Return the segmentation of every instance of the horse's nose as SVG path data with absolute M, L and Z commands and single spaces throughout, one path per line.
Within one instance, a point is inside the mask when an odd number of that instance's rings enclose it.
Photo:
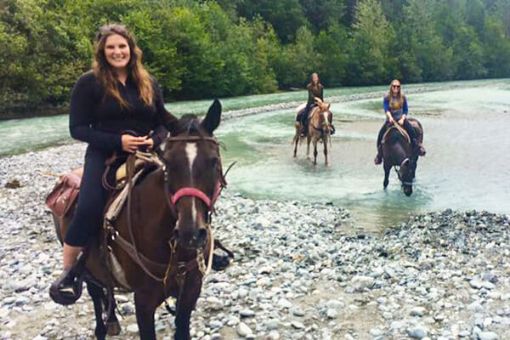
M 200 248 L 204 246 L 206 241 L 207 241 L 207 237 L 208 233 L 206 228 L 199 227 L 193 229 L 196 229 L 192 231 L 188 229 L 187 231 L 179 232 L 179 228 L 174 230 L 174 239 L 178 241 L 183 247 L 188 248 Z
M 409 197 L 410 196 L 411 196 L 413 192 L 412 187 L 404 187 L 404 194 Z
M 207 229 L 205 228 L 197 228 L 199 229 L 195 231 L 193 239 L 194 243 L 194 247 L 199 248 L 204 246 L 207 239 Z

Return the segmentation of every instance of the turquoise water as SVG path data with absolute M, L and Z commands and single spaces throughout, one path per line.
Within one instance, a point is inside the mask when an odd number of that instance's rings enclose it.
M 337 133 L 333 138 L 331 165 L 326 167 L 323 162 L 322 149 L 319 147 L 319 163 L 316 167 L 305 157 L 305 144 L 299 148 L 297 159 L 292 158 L 293 110 L 275 111 L 224 123 L 218 132 L 219 137 L 232 147 L 225 153 L 226 161 L 235 160 L 241 161 L 231 172 L 228 179 L 232 188 L 252 197 L 288 200 L 312 200 L 332 202 L 351 209 L 356 225 L 369 230 L 378 230 L 380 226 L 395 224 L 404 220 L 411 214 L 445 208 L 486 210 L 510 214 L 510 170 L 508 153 L 510 149 L 510 81 L 496 81 L 479 84 L 475 87 L 459 87 L 409 96 L 410 111 L 424 124 L 426 147 L 429 155 L 419 160 L 416 183 L 412 197 L 407 197 L 401 192 L 397 177 L 392 173 L 387 191 L 382 190 L 383 172 L 382 167 L 373 165 L 375 153 L 375 139 L 383 119 L 381 99 L 372 99 L 332 104 Z
M 372 231 L 403 221 L 411 214 L 432 210 L 449 208 L 466 210 L 471 209 L 510 213 L 510 170 L 508 153 L 510 149 L 510 80 L 479 81 L 412 85 L 403 88 L 409 91 L 410 112 L 422 122 L 425 132 L 425 145 L 429 154 L 419 161 L 414 192 L 410 198 L 402 194 L 395 173 L 390 178 L 390 185 L 386 191 L 382 190 L 383 172 L 382 167 L 373 165 L 376 135 L 383 120 L 381 100 L 387 86 L 335 89 L 326 92 L 326 97 L 337 97 L 340 101 L 332 105 L 337 133 L 332 139 L 331 166 L 325 167 L 321 147 L 317 167 L 305 157 L 305 145 L 300 146 L 296 160 L 292 156 L 291 140 L 294 133 L 294 110 L 278 110 L 224 121 L 216 133 L 227 148 L 223 153 L 225 166 L 232 161 L 238 162 L 228 176 L 230 190 L 255 198 L 270 198 L 280 200 L 307 200 L 331 202 L 350 209 L 356 226 Z M 67 129 L 68 116 L 60 116 L 0 122 L 0 132 L 3 138 L 0 148 L 0 155 L 19 153 L 61 143 L 71 142 Z M 225 110 L 241 109 L 285 102 L 300 101 L 307 97 L 303 91 L 244 97 L 221 100 Z M 167 107 L 176 114 L 205 112 L 211 100 L 193 102 L 171 103 Z M 376 99 L 352 100 L 350 94 L 374 93 Z

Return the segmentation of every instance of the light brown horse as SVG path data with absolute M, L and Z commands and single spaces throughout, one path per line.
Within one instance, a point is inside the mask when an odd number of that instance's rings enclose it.
M 330 110 L 330 104 L 323 102 L 318 98 L 315 98 L 317 106 L 313 107 L 309 115 L 308 124 L 308 132 L 306 136 L 307 140 L 307 158 L 309 158 L 310 150 L 310 143 L 313 143 L 314 151 L 314 165 L 317 165 L 317 157 L 318 153 L 317 148 L 317 144 L 319 141 L 323 143 L 324 148 L 325 164 L 328 165 L 328 142 L 331 146 L 332 118 L 332 114 Z M 301 143 L 303 138 L 305 137 L 300 135 L 302 128 L 300 120 L 296 120 L 295 127 L 296 131 L 293 139 L 294 149 L 294 157 L 297 157 L 297 151 L 298 143 Z M 297 114 L 303 114 L 303 108 Z
M 137 322 L 141 339 L 156 339 L 154 320 L 155 310 L 170 296 L 176 298 L 175 325 L 175 339 L 190 339 L 190 317 L 200 293 L 205 270 L 211 263 L 213 238 L 210 228 L 210 215 L 220 191 L 225 184 L 222 168 L 218 143 L 212 133 L 219 126 L 221 115 L 221 104 L 215 99 L 204 119 L 200 122 L 196 116 L 189 115 L 182 118 L 161 147 L 161 166 L 144 177 L 132 190 L 128 205 L 122 209 L 117 218 L 110 223 L 111 229 L 107 236 L 109 251 L 101 251 L 103 243 L 100 239 L 88 249 L 85 280 L 93 301 L 96 318 L 95 334 L 98 339 L 104 339 L 107 333 L 111 335 L 120 333 L 120 327 L 114 313 L 115 305 L 112 289 L 118 287 L 134 292 Z M 59 222 L 64 235 L 72 217 L 71 213 Z M 109 258 L 115 273 L 110 272 L 105 264 L 105 258 Z M 106 324 L 102 321 L 103 307 L 107 310 Z M 109 293 L 105 296 L 104 287 Z

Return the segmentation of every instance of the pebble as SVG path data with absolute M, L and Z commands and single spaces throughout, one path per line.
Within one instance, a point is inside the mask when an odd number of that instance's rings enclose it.
M 292 327 L 296 328 L 297 329 L 301 329 L 305 328 L 304 324 L 302 322 L 298 321 L 292 321 L 291 323 Z
M 252 334 L 253 333 L 250 327 L 245 324 L 244 322 L 240 322 L 237 327 L 236 330 L 238 335 L 242 337 L 246 337 Z
M 412 338 L 418 339 L 422 339 L 426 337 L 428 333 L 427 329 L 425 327 L 421 326 L 416 326 L 409 329 L 408 330 L 408 335 Z
M 416 316 L 421 317 L 425 314 L 426 310 L 424 307 L 415 307 L 411 310 L 410 315 L 412 316 Z
M 128 325 L 126 329 L 128 333 L 138 333 L 138 325 L 136 324 L 131 324 L 129 325 Z
M 478 339 L 481 340 L 498 340 L 499 338 L 497 334 L 493 332 L 479 332 L 478 335 Z

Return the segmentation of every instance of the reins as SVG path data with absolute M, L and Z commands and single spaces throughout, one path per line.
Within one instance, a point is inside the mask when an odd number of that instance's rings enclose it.
M 124 240 L 116 230 L 111 236 L 111 239 L 119 245 L 140 267 L 146 274 L 154 280 L 163 284 L 165 291 L 167 284 L 168 278 L 174 267 L 177 275 L 176 278 L 181 286 L 187 273 L 197 268 L 203 277 L 207 275 L 212 267 L 212 260 L 214 248 L 214 242 L 213 235 L 210 223 L 211 219 L 211 215 L 214 210 L 214 205 L 221 192 L 226 185 L 225 176 L 235 163 L 235 162 L 230 165 L 225 173 L 222 172 L 221 161 L 218 163 L 219 179 L 216 185 L 215 192 L 211 198 L 197 188 L 191 187 L 184 187 L 178 190 L 173 194 L 168 193 L 168 173 L 165 164 L 159 157 L 152 153 L 138 152 L 129 156 L 126 164 L 128 185 L 127 206 L 127 226 L 130 240 Z M 167 264 L 159 263 L 152 261 L 139 253 L 135 240 L 133 232 L 132 219 L 132 195 L 134 171 L 134 163 L 137 158 L 156 165 L 164 172 L 164 189 L 168 198 L 167 203 L 174 214 L 176 210 L 175 204 L 183 197 L 195 197 L 201 200 L 208 207 L 208 220 L 206 225 L 209 242 L 208 257 L 207 265 L 205 261 L 203 249 L 196 249 L 197 253 L 196 257 L 188 261 L 182 261 L 174 263 L 174 258 L 178 248 L 177 240 L 173 239 L 169 240 L 170 252 L 170 258 Z M 212 137 L 190 136 L 177 136 L 167 138 L 166 143 L 177 142 L 195 142 L 206 141 L 219 145 L 216 139 Z M 160 277 L 151 271 L 147 266 L 157 267 L 157 271 L 164 270 L 164 276 Z

